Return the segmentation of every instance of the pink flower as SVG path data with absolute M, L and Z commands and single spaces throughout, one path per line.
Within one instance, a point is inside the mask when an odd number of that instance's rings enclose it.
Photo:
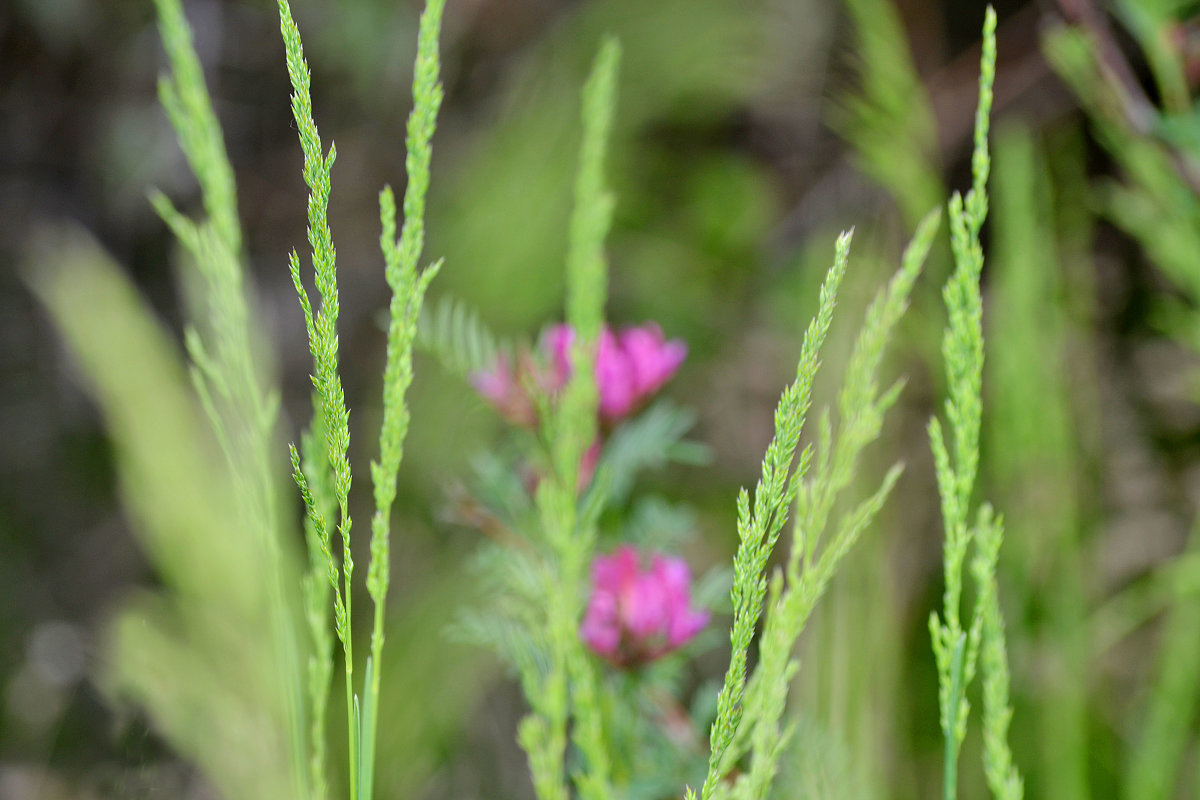
M 693 607 L 690 590 L 690 572 L 684 560 L 656 553 L 652 555 L 649 569 L 642 570 L 638 552 L 630 545 L 623 545 L 610 555 L 597 558 L 592 567 L 592 591 L 580 630 L 580 636 L 591 649 L 617 666 L 630 667 L 644 664 L 680 647 L 698 633 L 709 620 L 709 612 Z
M 615 334 L 605 326 L 597 346 L 595 373 L 599 396 L 599 414 L 604 423 L 615 423 L 638 409 L 671 378 L 686 356 L 687 345 L 679 339 L 666 340 L 658 324 L 650 323 L 644 326 L 627 328 Z M 538 345 L 539 357 L 524 352 L 515 371 L 507 357 L 501 356 L 490 369 L 472 374 L 470 380 L 475 389 L 496 408 L 503 417 L 518 425 L 533 426 L 537 423 L 534 400 L 527 394 L 531 385 L 552 396 L 563 389 L 572 372 L 571 351 L 575 341 L 575 333 L 568 325 L 558 324 L 548 328 Z
M 665 340 L 661 330 L 655 323 L 641 327 L 627 328 L 618 335 L 618 342 L 628 364 L 635 395 L 641 397 L 648 396 L 656 392 L 671 378 L 686 356 L 687 351 L 686 344 L 681 340 Z
M 595 366 L 595 374 L 599 395 L 599 409 L 602 420 L 611 423 L 629 415 L 660 389 L 673 375 L 687 355 L 687 345 L 679 339 L 666 340 L 658 324 L 650 323 L 644 326 L 627 328 L 615 334 L 605 326 L 598 342 Z M 555 379 L 564 385 L 571 372 L 570 350 L 574 342 L 574 333 L 567 325 L 556 325 L 551 328 L 547 336 Z

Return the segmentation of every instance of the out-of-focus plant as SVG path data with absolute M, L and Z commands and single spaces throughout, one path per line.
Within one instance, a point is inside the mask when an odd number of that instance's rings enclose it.
M 261 540 L 277 530 L 256 528 L 244 512 L 243 493 L 234 483 L 234 474 L 214 443 L 210 422 L 187 383 L 180 356 L 117 267 L 95 243 L 67 230 L 48 231 L 39 253 L 35 285 L 63 333 L 104 414 L 115 450 L 122 491 L 141 543 L 164 581 L 164 590 L 139 592 L 121 604 L 108 628 L 102 682 L 114 697 L 136 702 L 177 750 L 195 761 L 222 794 L 231 798 L 290 798 L 302 791 L 305 761 L 294 752 L 287 732 L 301 732 L 303 705 L 288 690 L 293 667 L 276 648 L 272 598 L 274 581 L 295 587 L 296 563 L 282 536 L 277 560 Z M 297 608 L 295 593 L 288 592 L 286 611 Z
M 583 133 L 566 261 L 566 325 L 546 332 L 539 356 L 523 351 L 515 364 L 493 346 L 494 361 L 471 372 L 472 384 L 511 421 L 531 428 L 532 438 L 526 438 L 527 485 L 502 466 L 480 469 L 478 492 L 490 522 L 504 532 L 502 546 L 485 550 L 483 567 L 496 592 L 491 615 L 467 617 L 460 629 L 465 635 L 492 643 L 517 671 L 532 712 L 521 722 L 518 739 L 528 756 L 536 792 L 540 798 L 568 798 L 572 784 L 582 797 L 608 797 L 614 780 L 629 773 L 606 737 L 604 718 L 607 697 L 598 665 L 585 649 L 579 630 L 584 598 L 582 591 L 596 546 L 598 515 L 602 509 L 611 466 L 598 458 L 601 415 L 610 423 L 629 412 L 673 372 L 680 358 L 667 356 L 661 336 L 625 332 L 622 345 L 602 324 L 607 278 L 603 249 L 615 202 L 604 184 L 603 165 L 614 107 L 620 47 L 611 39 L 602 46 L 582 96 Z M 642 615 L 657 616 L 661 594 L 635 601 L 618 587 L 610 599 L 618 604 L 640 602 Z M 584 762 L 567 773 L 568 733 Z M 613 608 L 615 616 L 637 615 L 631 609 Z M 634 581 L 656 593 L 664 586 Z
M 181 391 L 178 360 L 135 297 L 96 247 L 75 241 L 47 259 L 62 265 L 38 284 L 94 386 L 117 444 L 128 504 L 136 513 L 143 542 L 167 584 L 167 591 L 132 602 L 114 618 L 109 642 L 106 681 L 115 694 L 141 704 L 173 743 L 200 763 L 222 792 L 231 797 L 288 797 L 308 792 L 304 722 L 307 713 L 300 668 L 306 648 L 295 609 L 296 559 L 286 535 L 276 435 L 277 397 L 244 282 L 241 235 L 233 176 L 180 3 L 161 0 L 156 5 L 171 72 L 160 81 L 160 97 L 200 186 L 206 217 L 198 222 L 184 217 L 159 193 L 151 198 L 192 262 L 186 277 L 192 321 L 185 330 L 194 398 Z M 208 433 L 194 411 L 197 405 L 207 418 Z M 222 458 L 211 458 L 214 441 Z
M 1026 128 L 1011 124 L 997 138 L 993 176 L 994 221 L 985 381 L 989 412 L 984 417 L 982 475 L 994 487 L 998 501 L 1007 509 L 1005 547 L 999 571 L 1013 627 L 1026 639 L 1020 646 L 1035 652 L 1040 674 L 1017 676 L 1018 694 L 1032 698 L 1013 738 L 1039 741 L 1040 758 L 1029 762 L 1026 776 L 1030 794 L 1082 799 L 1089 796 L 1090 719 L 1089 686 L 1078 677 L 1089 673 L 1091 632 L 1084 561 L 1078 555 L 1090 544 L 1084 535 L 1090 512 L 1083 411 L 1092 387 L 1084 349 L 1079 308 L 1086 307 L 1089 285 L 1072 277 L 1077 243 L 1087 248 L 1087 231 L 1070 231 L 1070 220 L 1055 219 L 1054 203 L 1068 204 L 1082 201 L 1058 175 L 1051 175 L 1039 140 Z M 1069 164 L 1071 150 L 1059 148 L 1058 159 Z
M 858 92 L 845 99 L 835 118 L 836 129 L 854 146 L 861 168 L 890 192 L 899 205 L 908 224 L 914 225 L 929 208 L 940 203 L 945 195 L 937 159 L 936 128 L 928 96 L 916 72 L 897 10 L 890 0 L 843 0 L 856 29 L 855 67 L 862 83 Z
M 586 617 L 580 614 L 588 589 L 581 571 L 556 595 L 548 595 L 568 562 L 547 547 L 546 519 L 537 512 L 553 475 L 552 421 L 562 413 L 569 397 L 552 378 L 555 347 L 544 346 L 540 366 L 533 361 L 519 385 L 501 362 L 475 380 L 485 397 L 512 421 L 528 426 L 540 421 L 535 438 L 521 437 L 515 457 L 533 467 L 524 483 L 515 469 L 484 461 L 470 521 L 497 540 L 482 556 L 493 605 L 485 615 L 469 614 L 460 629 L 466 636 L 492 644 L 516 667 L 535 713 L 521 729 L 540 797 L 564 796 L 565 738 L 546 738 L 551 728 L 538 713 L 548 686 L 561 686 L 556 720 L 573 720 L 577 736 L 597 736 L 596 741 L 576 742 L 585 763 L 576 774 L 576 788 L 585 795 L 600 781 L 636 796 L 659 796 L 666 765 L 674 763 L 681 780 L 703 779 L 702 797 L 765 797 L 768 793 L 790 733 L 781 723 L 789 682 L 799 664 L 790 655 L 803 626 L 840 562 L 881 507 L 900 473 L 898 466 L 889 471 L 878 490 L 841 513 L 836 513 L 865 448 L 879 435 L 885 413 L 898 397 L 902 382 L 881 390 L 877 376 L 884 352 L 938 227 L 936 213 L 924 220 L 896 276 L 868 310 L 838 398 L 839 425 L 823 414 L 817 445 L 798 446 L 822 343 L 827 333 L 849 252 L 849 234 L 839 240 L 836 260 L 822 289 L 820 310 L 807 332 L 795 382 L 785 391 L 776 416 L 777 432 L 766 458 L 752 511 L 747 492 L 738 500 L 740 547 L 734 569 L 732 659 L 712 722 L 711 755 L 705 760 L 694 733 L 703 722 L 670 699 L 672 659 L 662 657 L 696 633 L 705 615 L 691 606 L 683 563 L 656 556 L 649 573 L 640 573 L 636 551 L 625 548 L 595 561 Z M 637 429 L 641 443 L 669 444 L 650 427 L 659 405 L 613 429 L 603 443 L 595 478 L 580 491 L 578 467 L 586 452 L 574 450 L 568 471 L 569 503 L 593 526 L 619 467 L 631 467 L 618 459 L 623 434 Z M 571 659 L 585 658 L 555 673 L 554 641 L 547 636 L 552 600 L 571 608 Z M 767 581 L 768 560 L 795 503 L 797 507 L 786 568 Z M 748 648 L 766 610 L 757 668 L 747 677 Z M 605 675 L 580 641 L 623 672 Z M 594 382 L 614 380 L 597 358 Z M 594 541 L 596 533 L 575 531 L 575 540 Z M 750 769 L 739 776 L 734 766 L 748 757 Z M 600 406 L 585 409 L 595 420 L 605 418 Z M 670 436 L 677 438 L 687 427 L 674 425 Z M 515 407 L 538 412 L 512 414 Z
M 1186 24 L 1181 3 L 1118 2 L 1117 13 L 1143 49 L 1163 101 L 1160 108 L 1147 97 L 1102 19 L 1094 11 L 1050 30 L 1043 41 L 1048 60 L 1075 92 L 1090 119 L 1093 132 L 1121 170 L 1121 178 L 1104 181 L 1098 189 L 1098 211 L 1137 240 L 1151 261 L 1176 284 L 1184 299 L 1163 295 L 1154 298 L 1154 319 L 1164 333 L 1194 352 L 1200 352 L 1200 326 L 1193 306 L 1200 297 L 1200 273 L 1195 256 L 1200 249 L 1200 130 L 1187 77 L 1195 70 L 1195 60 L 1186 46 Z M 1154 676 L 1139 730 L 1130 736 L 1129 760 L 1122 772 L 1123 797 L 1141 799 L 1174 797 L 1182 778 L 1184 750 L 1195 745 L 1194 722 L 1200 695 L 1200 614 L 1193 597 L 1181 596 L 1179 586 L 1192 585 L 1200 576 L 1194 554 L 1200 543 L 1200 524 L 1194 523 L 1186 554 L 1108 602 L 1101 615 L 1125 617 L 1125 631 L 1162 612 L 1166 612 Z

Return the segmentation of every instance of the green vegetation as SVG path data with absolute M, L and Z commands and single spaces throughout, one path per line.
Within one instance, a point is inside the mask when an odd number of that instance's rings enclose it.
M 121 598 L 104 622 L 96 681 L 110 705 L 129 709 L 223 798 L 310 799 L 473 795 L 595 800 L 960 797 L 1161 800 L 1192 796 L 1200 758 L 1200 524 L 1188 489 L 1196 442 L 1195 356 L 1200 355 L 1200 121 L 1192 96 L 1200 82 L 1190 5 L 1128 0 L 1047 25 L 1040 46 L 1082 117 L 1037 124 L 1014 115 L 991 128 L 998 69 L 996 12 L 982 13 L 974 134 L 961 137 L 970 186 L 945 196 L 956 157 L 893 2 L 845 0 L 855 87 L 833 97 L 831 123 L 892 218 L 843 231 L 837 212 L 797 207 L 804 247 L 790 231 L 765 155 L 714 146 L 753 131 L 769 75 L 763 12 L 719 0 L 579 3 L 526 65 L 512 69 L 513 106 L 445 117 L 495 122 L 476 138 L 447 135 L 446 179 L 431 149 L 444 100 L 473 91 L 472 54 L 448 56 L 445 96 L 441 49 L 468 24 L 434 0 L 414 20 L 402 200 L 387 186 L 378 195 L 380 257 L 360 271 L 354 214 L 341 215 L 333 188 L 337 147 L 321 138 L 316 119 L 374 85 L 360 75 L 313 99 L 339 35 L 305 23 L 308 57 L 290 0 L 276 3 L 306 198 L 307 255 L 291 250 L 286 265 L 302 319 L 311 384 L 289 396 L 270 334 L 277 326 L 250 277 L 262 246 L 243 224 L 235 173 L 181 0 L 154 0 L 167 66 L 159 99 L 198 188 L 194 210 L 156 190 L 149 198 L 181 257 L 181 347 L 96 240 L 64 224 L 35 230 L 25 271 L 100 410 L 128 520 L 158 584 Z M 521 783 L 504 783 L 509 766 L 478 766 L 476 787 L 448 767 L 495 748 L 496 729 L 522 749 Z M 1113 261 L 1144 258 L 1135 311 L 1111 312 Z M 387 11 L 348 7 L 346 26 L 381 27 Z M 381 51 L 367 48 L 337 62 L 380 65 Z M 1170 530 L 1152 543 L 1143 523 L 1152 516 Z M 384 297 L 355 288 L 370 268 Z M 347 150 L 360 160 L 374 142 L 364 134 Z M 771 249 L 796 269 L 770 271 Z M 369 459 L 370 493 L 353 478 Z M 371 515 L 369 545 L 352 521 Z M 1092 159 L 1112 167 L 1093 180 Z

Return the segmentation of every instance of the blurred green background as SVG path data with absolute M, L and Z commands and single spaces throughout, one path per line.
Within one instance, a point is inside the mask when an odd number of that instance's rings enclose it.
M 450 0 L 443 39 L 447 98 L 435 143 L 427 254 L 447 260 L 433 291 L 466 300 L 501 332 L 528 334 L 561 315 L 562 263 L 577 140 L 578 90 L 602 34 L 618 35 L 625 49 L 609 177 L 619 196 L 612 237 L 609 318 L 617 325 L 654 320 L 689 344 L 690 357 L 666 393 L 700 414 L 694 437 L 713 448 L 710 466 L 671 468 L 651 488 L 695 507 L 698 537 L 688 559 L 700 570 L 730 559 L 735 489 L 755 481 L 778 393 L 789 374 L 838 230 L 857 226 L 849 277 L 818 401 L 829 398 L 864 302 L 895 265 L 914 220 L 967 180 L 983 3 L 943 0 Z M 989 260 L 984 276 L 989 341 L 983 491 L 1007 516 L 1001 577 L 1014 675 L 1014 749 L 1035 797 L 1134 797 L 1140 737 L 1163 707 L 1178 710 L 1181 748 L 1164 796 L 1196 797 L 1200 773 L 1195 716 L 1200 620 L 1190 620 L 1200 569 L 1187 547 L 1200 496 L 1200 420 L 1195 369 L 1200 291 L 1199 121 L 1192 107 L 1200 47 L 1192 2 L 997 2 L 1000 21 Z M 177 759 L 136 711 L 110 708 L 89 678 L 103 659 L 95 636 L 118 597 L 154 581 L 117 502 L 108 440 L 63 348 L 20 273 L 31 233 L 67 220 L 97 236 L 173 329 L 182 315 L 175 246 L 145 197 L 152 186 L 194 211 L 197 191 L 154 94 L 163 59 L 149 1 L 8 0 L 0 12 L 0 798 L 212 797 L 202 777 Z M 800 726 L 780 797 L 931 797 L 941 780 L 935 680 L 925 620 L 940 598 L 940 525 L 924 428 L 941 389 L 937 350 L 948 249 L 942 242 L 923 278 L 890 371 L 910 379 L 875 462 L 909 466 L 879 524 L 852 555 L 805 637 L 794 707 Z M 465 385 L 421 359 L 395 525 L 391 640 L 407 643 L 388 679 L 418 690 L 384 692 L 378 775 L 380 798 L 529 798 L 524 759 L 512 739 L 523 701 L 490 657 L 442 635 L 457 606 L 474 601 L 463 564 L 479 535 L 444 521 L 450 491 L 501 424 Z M 379 186 L 403 181 L 403 135 L 419 5 L 405 0 L 294 3 L 313 73 L 317 124 L 339 148 L 329 217 L 340 256 L 344 380 L 359 445 L 376 429 L 386 290 L 377 246 Z M 303 243 L 305 194 L 273 2 L 196 0 L 185 3 L 238 180 L 249 263 L 265 328 L 278 344 L 287 435 L 308 418 L 308 348 L 286 267 L 286 251 Z M 720 673 L 727 653 L 718 645 L 695 664 L 693 687 Z M 977 768 L 964 769 L 965 796 L 983 796 Z M 369 446 L 351 454 L 364 477 Z

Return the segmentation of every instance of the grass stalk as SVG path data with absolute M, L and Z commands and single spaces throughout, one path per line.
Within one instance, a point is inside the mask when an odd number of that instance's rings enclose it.
M 390 186 L 381 192 L 381 246 L 385 259 L 386 280 L 392 291 L 383 388 L 383 418 L 379 437 L 380 459 L 371 465 L 375 510 L 372 520 L 371 557 L 366 586 L 374 604 L 371 652 L 364 684 L 364 713 L 361 730 L 362 765 L 358 791 L 364 800 L 372 798 L 375 745 L 383 656 L 386 598 L 390 581 L 390 518 L 396 491 L 396 481 L 411 417 L 405 399 L 413 378 L 413 349 L 426 290 L 440 269 L 441 261 L 418 273 L 418 264 L 424 244 L 424 217 L 432 154 L 431 143 L 442 98 L 438 42 L 445 0 L 429 0 L 420 18 L 413 84 L 413 109 L 407 122 L 407 182 L 404 199 L 404 220 L 398 241 L 396 237 L 396 206 Z

